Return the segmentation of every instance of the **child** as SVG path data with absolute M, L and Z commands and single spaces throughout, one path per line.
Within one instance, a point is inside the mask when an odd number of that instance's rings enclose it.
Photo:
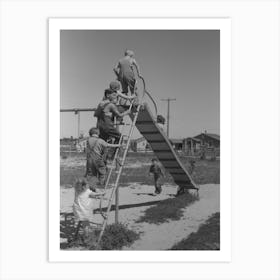
M 122 88 L 122 92 L 127 95 L 128 95 L 128 89 L 129 89 L 132 96 L 135 92 L 135 89 L 136 81 L 133 69 L 133 66 L 135 66 L 138 73 L 139 73 L 139 67 L 134 57 L 134 52 L 130 50 L 125 50 L 125 56 L 118 61 L 118 62 L 113 69 L 116 75 L 118 80 L 121 82 Z
M 87 180 L 85 178 L 81 178 L 76 181 L 74 185 L 75 191 L 75 196 L 73 206 L 73 210 L 75 221 L 77 225 L 73 241 L 77 240 L 79 235 L 79 231 L 82 227 L 83 235 L 83 236 L 87 236 L 89 232 L 89 225 L 93 218 L 93 211 L 95 204 L 93 199 L 105 194 L 100 192 L 96 193 L 90 190 L 88 184 Z
M 115 139 L 114 143 L 118 143 L 121 136 L 121 135 L 117 128 L 115 127 L 114 122 L 114 117 L 118 117 L 121 118 L 125 116 L 126 115 L 130 114 L 130 110 L 125 110 L 127 111 L 121 112 L 119 111 L 117 105 L 117 98 L 116 96 L 111 94 L 110 96 L 109 94 L 109 99 L 110 103 L 107 104 L 103 109 L 101 116 L 98 121 L 98 125 L 100 132 L 100 138 L 101 138 L 106 141 L 113 138 Z
M 136 97 L 136 95 L 130 96 L 125 95 L 120 92 L 120 83 L 116 81 L 112 81 L 110 84 L 110 88 L 109 89 L 105 89 L 104 94 L 102 101 L 98 104 L 97 108 L 94 114 L 94 117 L 100 118 L 102 114 L 102 111 L 106 105 L 110 103 L 109 97 L 112 95 L 114 95 L 117 99 L 118 100 L 117 104 L 118 106 L 119 100 L 120 99 L 125 99 L 124 103 L 126 103 L 127 100 L 129 100 L 132 102 Z M 119 107 L 117 106 L 121 114 L 124 110 L 120 111 Z
M 126 95 L 128 94 L 121 93 L 120 88 L 120 83 L 117 81 L 112 81 L 111 83 L 110 81 L 109 88 L 118 98 L 119 103 L 126 103 L 127 100 L 129 100 L 131 101 L 137 97 L 135 94 L 131 94 L 131 96 Z M 119 102 L 123 99 L 126 99 L 124 100 L 122 101 L 124 102 Z
M 109 86 L 110 86 L 110 89 L 112 92 L 118 99 L 117 105 L 118 109 L 120 112 L 121 114 L 124 110 L 125 112 L 125 107 L 122 106 L 126 106 L 133 102 L 134 106 L 137 99 L 137 95 L 133 94 L 130 96 L 126 95 L 128 94 L 121 93 L 120 88 L 121 90 L 120 83 L 117 81 L 112 81 Z M 127 101 L 131 101 L 128 103 L 127 105 Z
M 164 131 L 165 118 L 161 115 L 158 115 L 157 118 L 157 123 L 161 130 Z
M 161 168 L 159 163 L 157 159 L 155 158 L 153 158 L 152 161 L 152 165 L 150 167 L 149 174 L 152 175 L 152 174 L 154 175 L 155 193 L 156 194 L 160 194 L 162 190 L 160 180 L 164 175 Z
M 89 136 L 90 136 L 87 141 L 87 146 L 86 153 L 87 157 L 86 168 L 86 172 L 85 177 L 89 176 L 90 180 L 92 177 L 96 177 L 99 181 L 99 185 L 103 188 L 106 180 L 106 177 L 107 170 L 106 161 L 108 149 L 109 148 L 115 148 L 119 147 L 119 144 L 110 144 L 108 143 L 104 140 L 99 137 L 99 129 L 97 128 L 91 128 L 89 131 Z M 91 181 L 90 183 L 91 187 L 92 187 Z

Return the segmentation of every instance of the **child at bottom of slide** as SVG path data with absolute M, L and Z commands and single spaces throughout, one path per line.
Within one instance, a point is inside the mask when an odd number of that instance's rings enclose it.
M 152 165 L 150 167 L 149 174 L 154 176 L 155 194 L 160 194 L 162 192 L 161 183 L 161 178 L 164 176 L 160 165 L 157 159 L 155 158 L 153 158 L 152 161 Z

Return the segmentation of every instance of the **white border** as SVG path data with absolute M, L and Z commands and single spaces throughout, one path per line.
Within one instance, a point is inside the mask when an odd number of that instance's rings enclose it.
M 106 262 L 110 261 L 127 262 L 167 262 L 227 262 L 231 260 L 231 186 L 231 92 L 231 74 L 230 70 L 231 58 L 231 38 L 230 34 L 231 22 L 229 18 L 217 19 L 193 19 L 179 18 L 173 19 L 153 18 L 121 18 L 115 19 L 96 18 L 94 19 L 49 19 L 49 260 L 56 262 L 71 261 L 80 262 Z M 59 111 L 60 107 L 60 29 L 67 29 L 75 30 L 83 29 L 151 29 L 183 29 L 206 30 L 216 29 L 220 29 L 220 64 L 221 128 L 221 212 L 221 251 L 159 251 L 125 251 L 64 251 L 59 249 L 60 238 L 59 217 L 60 200 L 59 185 L 60 180 L 59 155 L 60 115 Z

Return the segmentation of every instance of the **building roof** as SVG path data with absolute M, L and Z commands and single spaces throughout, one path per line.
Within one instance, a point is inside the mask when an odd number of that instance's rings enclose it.
M 203 135 L 205 135 L 213 139 L 220 141 L 220 135 L 216 134 L 208 133 L 202 133 L 192 138 L 198 138 L 202 136 Z
M 190 139 L 196 142 L 201 142 L 201 139 L 200 139 L 193 137 L 189 137 L 185 139 L 189 140 Z
M 138 143 L 144 141 L 145 141 L 147 140 L 143 137 L 141 137 L 139 138 L 131 140 L 134 141 Z
M 207 133 L 206 135 L 214 139 L 219 140 L 220 140 L 220 135 L 216 134 Z
M 173 138 L 171 138 L 170 141 L 174 144 L 179 144 L 183 142 L 183 139 Z

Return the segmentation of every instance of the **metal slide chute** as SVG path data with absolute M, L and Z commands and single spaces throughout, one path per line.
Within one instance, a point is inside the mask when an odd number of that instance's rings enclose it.
M 175 183 L 180 187 L 186 189 L 198 189 L 198 188 L 185 167 L 182 163 L 180 159 L 173 148 L 167 136 L 163 130 L 158 126 L 146 102 L 142 107 L 140 111 L 136 122 L 136 126 L 141 134 L 142 134 L 150 145 L 153 151 L 166 170 L 168 171 L 173 178 Z

